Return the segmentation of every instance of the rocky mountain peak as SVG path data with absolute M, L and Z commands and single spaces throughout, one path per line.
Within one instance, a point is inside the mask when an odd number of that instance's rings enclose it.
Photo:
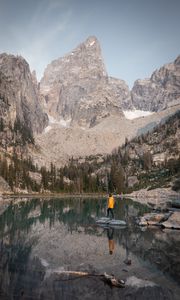
M 97 77 L 107 76 L 104 64 L 102 59 L 101 50 L 98 40 L 94 37 L 90 37 L 83 43 L 82 43 L 69 53 L 64 56 L 53 61 L 49 64 L 45 70 L 44 75 L 42 79 L 40 84 L 41 92 L 44 94 L 56 84 L 62 82 L 66 79 L 66 83 L 73 81 L 77 79 L 84 79 L 88 77 L 99 78 Z
M 93 126 L 99 122 L 104 118 L 112 114 L 118 114 L 122 117 L 121 101 L 124 96 L 124 89 L 129 93 L 128 86 L 122 86 L 122 82 L 117 94 L 117 84 L 112 83 L 109 79 L 106 71 L 102 56 L 100 45 L 96 37 L 91 36 L 83 43 L 77 46 L 74 50 L 63 57 L 56 60 L 47 66 L 40 84 L 40 91 L 44 98 L 44 102 L 48 113 L 57 119 L 62 119 L 71 123 L 71 124 L 77 124 L 84 127 L 89 127 Z M 121 96 L 121 90 L 123 91 Z
M 78 50 L 85 52 L 89 52 L 89 53 L 93 51 L 94 52 L 96 52 L 96 55 L 101 57 L 98 58 L 102 59 L 101 53 L 101 49 L 100 44 L 98 40 L 95 36 L 89 36 L 85 41 L 76 47 L 73 51 L 80 51 Z
M 97 40 L 96 36 L 89 36 L 83 44 L 87 46 L 88 48 L 89 46 L 91 47 L 97 45 L 99 46 L 97 47 L 100 47 L 98 39 Z
M 6 77 L 6 79 L 10 81 L 16 79 L 16 82 L 19 83 L 23 80 L 28 76 L 30 77 L 29 65 L 28 64 L 22 56 L 15 56 L 10 54 L 2 53 L 4 54 L 0 54 L 0 70 L 2 74 Z

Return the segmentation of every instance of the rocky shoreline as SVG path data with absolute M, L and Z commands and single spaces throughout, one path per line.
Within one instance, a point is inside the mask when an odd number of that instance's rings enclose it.
M 115 198 L 129 198 L 133 200 L 149 206 L 152 208 L 158 209 L 159 208 L 160 210 L 169 208 L 170 203 L 173 201 L 178 200 L 180 201 L 180 193 L 174 191 L 169 188 L 158 188 L 153 190 L 143 189 L 136 191 L 131 192 L 133 193 L 127 194 L 115 195 Z M 9 193 L 9 191 L 5 190 L 0 190 L 0 203 L 10 200 L 15 197 L 16 198 L 21 197 L 19 198 L 25 197 L 29 198 L 30 197 L 40 197 L 44 198 L 49 197 L 47 198 L 56 197 L 61 197 L 65 198 L 70 197 L 107 197 L 107 194 L 99 193 L 95 193 L 73 194 L 69 194 L 65 193 L 61 194 L 50 194 L 52 193 L 41 194 L 35 193 L 37 194 L 19 193 L 20 194 Z
M 138 225 L 143 226 L 161 226 L 162 228 L 175 229 L 180 229 L 180 193 L 173 191 L 169 188 L 157 188 L 159 189 L 152 190 L 142 189 L 144 190 L 135 191 L 129 195 L 132 200 L 145 204 L 152 208 L 155 211 L 145 215 L 139 218 Z
M 135 201 L 149 206 L 154 212 L 147 214 L 143 215 L 138 221 L 139 226 L 160 226 L 164 228 L 180 229 L 180 193 L 173 191 L 169 188 L 159 188 L 152 190 L 144 189 L 137 191 L 132 192 L 131 194 L 123 195 L 123 199 L 125 197 L 130 198 Z M 67 194 L 45 195 L 38 195 L 40 194 L 32 195 L 25 194 L 23 195 L 7 195 L 0 192 L 0 213 L 1 215 L 11 201 L 14 196 L 16 198 L 16 202 L 20 200 L 25 197 L 27 201 L 30 197 L 48 197 L 48 199 L 52 197 L 96 197 L 105 197 L 108 195 L 102 194 L 85 194 L 71 195 Z M 122 198 L 122 195 L 115 195 L 116 198 Z M 178 206 L 179 210 L 177 208 Z
M 130 194 L 125 195 L 125 196 L 143 204 L 146 204 L 155 209 L 159 209 L 161 210 L 170 208 L 171 206 L 172 201 L 179 200 L 180 202 L 180 193 L 174 191 L 170 188 L 158 188 L 153 190 L 143 189 L 136 191 L 134 191 Z

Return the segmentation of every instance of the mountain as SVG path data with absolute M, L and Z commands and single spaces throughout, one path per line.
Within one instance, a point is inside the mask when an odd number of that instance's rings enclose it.
M 126 138 L 130 139 L 150 130 L 166 117 L 174 113 L 178 108 L 178 106 L 173 106 L 173 102 L 169 100 L 169 106 L 164 110 L 160 109 L 159 98 L 162 93 L 160 82 L 164 82 L 168 80 L 166 87 L 168 91 L 166 100 L 175 97 L 175 93 L 171 92 L 178 86 L 178 59 L 173 63 L 163 67 L 158 71 L 154 72 L 152 76 L 153 81 L 152 86 L 157 88 L 155 90 L 156 99 L 150 87 L 146 83 L 152 80 L 144 80 L 145 84 L 141 84 L 136 82 L 131 92 L 124 81 L 116 78 L 109 77 L 106 71 L 102 56 L 100 45 L 96 37 L 91 36 L 85 42 L 76 47 L 73 51 L 49 64 L 45 70 L 44 75 L 39 85 L 39 91 L 41 95 L 41 101 L 42 105 L 49 116 L 49 125 L 41 135 L 36 135 L 36 143 L 39 147 L 39 153 L 32 153 L 35 162 L 40 165 L 48 165 L 52 162 L 59 166 L 65 164 L 72 156 L 76 158 L 99 154 L 106 154 L 124 143 Z M 137 119 L 131 120 L 126 119 L 122 111 L 135 108 L 154 111 L 153 102 L 158 108 L 158 112 L 146 118 L 142 117 Z M 180 105 L 180 102 L 176 92 L 176 98 L 175 103 Z M 161 102 L 166 105 L 162 96 Z M 169 69 L 169 73 L 165 70 Z
M 158 112 L 156 111 L 162 110 L 175 105 L 180 104 L 180 56 L 178 56 L 176 60 L 172 63 L 167 64 L 158 70 L 157 70 L 152 74 L 151 78 L 142 80 L 138 80 L 135 82 L 131 92 L 132 102 L 133 106 L 137 109 Z
M 99 43 L 95 37 L 89 37 L 85 42 L 80 45 L 70 53 L 61 58 L 54 61 L 47 66 L 40 84 L 40 91 L 44 98 L 44 102 L 47 112 L 52 116 L 58 120 L 63 120 L 74 126 L 77 124 L 83 127 L 93 127 L 107 117 L 113 115 L 119 115 L 119 117 L 123 117 L 122 106 L 123 101 L 130 96 L 128 87 L 123 80 L 116 80 L 108 77 L 104 64 Z
M 35 143 L 36 148 L 28 147 L 28 153 L 39 166 L 50 166 L 51 162 L 60 166 L 64 165 L 72 156 L 75 158 L 101 154 L 105 155 L 124 143 L 125 141 L 153 129 L 159 122 L 164 121 L 166 117 L 176 112 L 180 106 L 179 95 L 179 57 L 172 63 L 164 66 L 159 70 L 154 72 L 150 79 L 136 82 L 131 92 L 124 81 L 108 76 L 103 60 L 100 45 L 96 37 L 92 36 L 69 53 L 49 64 L 45 70 L 42 80 L 38 83 L 34 71 L 31 75 L 28 64 L 22 57 L 4 54 L 0 54 L 0 128 L 1 146 L 12 152 L 15 145 L 30 144 Z M 155 111 L 150 116 L 138 118 L 133 120 L 126 119 L 123 111 L 133 108 Z
M 4 54 L 0 54 L 0 174 L 8 183 L 11 188 L 23 189 L 30 188 L 36 191 L 41 191 L 43 181 L 43 189 L 49 189 L 48 176 L 56 178 L 56 168 L 64 167 L 70 161 L 77 160 L 82 162 L 87 160 L 87 156 L 97 157 L 97 164 L 107 155 L 119 147 L 125 145 L 134 138 L 141 139 L 158 125 L 162 126 L 170 116 L 176 113 L 180 108 L 180 100 L 179 96 L 180 78 L 179 70 L 180 56 L 176 59 L 174 63 L 168 64 L 153 73 L 150 79 L 136 81 L 131 92 L 123 80 L 109 77 L 105 68 L 98 40 L 92 36 L 68 54 L 50 63 L 45 70 L 42 80 L 38 84 L 35 72 L 30 72 L 29 65 L 22 57 Z M 130 152 L 123 153 L 125 163 L 131 154 L 135 158 L 138 153 L 157 150 L 154 157 L 158 159 L 158 150 L 161 154 L 161 131 L 155 142 L 143 148 L 142 143 L 130 147 Z M 150 116 L 136 118 L 131 120 L 126 118 L 123 111 L 133 108 L 147 110 L 151 112 Z M 72 173 L 69 178 L 66 168 L 60 171 L 61 177 L 56 186 L 57 191 L 64 189 L 63 176 L 68 180 L 72 180 Z M 132 168 L 127 174 L 127 178 L 136 172 L 136 167 L 143 158 L 139 156 L 134 166 L 131 160 L 129 164 Z M 81 174 L 81 182 L 86 170 L 86 164 Z M 171 157 L 171 153 L 167 151 L 166 162 Z M 166 141 L 166 148 L 171 150 L 171 145 Z M 55 190 L 53 181 L 50 190 Z M 73 172 L 78 173 L 79 165 Z M 150 155 L 146 154 L 149 162 Z M 179 147 L 175 150 L 179 153 Z M 86 190 L 90 191 L 90 187 Z

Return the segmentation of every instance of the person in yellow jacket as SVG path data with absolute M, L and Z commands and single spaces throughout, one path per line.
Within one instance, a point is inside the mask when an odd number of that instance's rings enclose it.
M 114 220 L 114 213 L 113 209 L 114 211 L 115 201 L 113 196 L 110 192 L 108 200 L 107 213 L 107 217 L 109 217 L 110 212 L 111 214 L 111 216 Z

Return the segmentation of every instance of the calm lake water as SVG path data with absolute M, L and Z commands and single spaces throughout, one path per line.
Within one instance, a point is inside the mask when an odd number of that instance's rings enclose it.
M 130 276 L 135 276 L 142 279 L 150 280 L 173 291 L 175 299 L 179 299 L 180 293 L 180 231 L 172 230 L 163 230 L 159 228 L 141 228 L 136 225 L 136 218 L 149 211 L 147 207 L 127 199 L 117 201 L 115 212 L 115 218 L 127 221 L 128 227 L 120 227 L 108 228 L 97 226 L 95 221 L 99 217 L 106 216 L 106 199 L 69 198 L 65 199 L 23 199 L 13 199 L 11 203 L 1 209 L 0 222 L 0 299 L 86 299 L 85 295 L 81 297 L 74 294 L 72 287 L 76 289 L 75 280 L 66 279 L 62 280 L 57 276 L 64 271 L 80 271 L 95 274 L 112 273 L 117 277 L 125 280 Z M 105 299 L 114 299 L 111 290 Z M 78 293 L 83 293 L 86 283 L 84 283 Z M 110 256 L 109 249 L 113 252 Z M 98 292 L 102 293 L 99 286 Z M 96 285 L 96 279 L 93 284 Z

